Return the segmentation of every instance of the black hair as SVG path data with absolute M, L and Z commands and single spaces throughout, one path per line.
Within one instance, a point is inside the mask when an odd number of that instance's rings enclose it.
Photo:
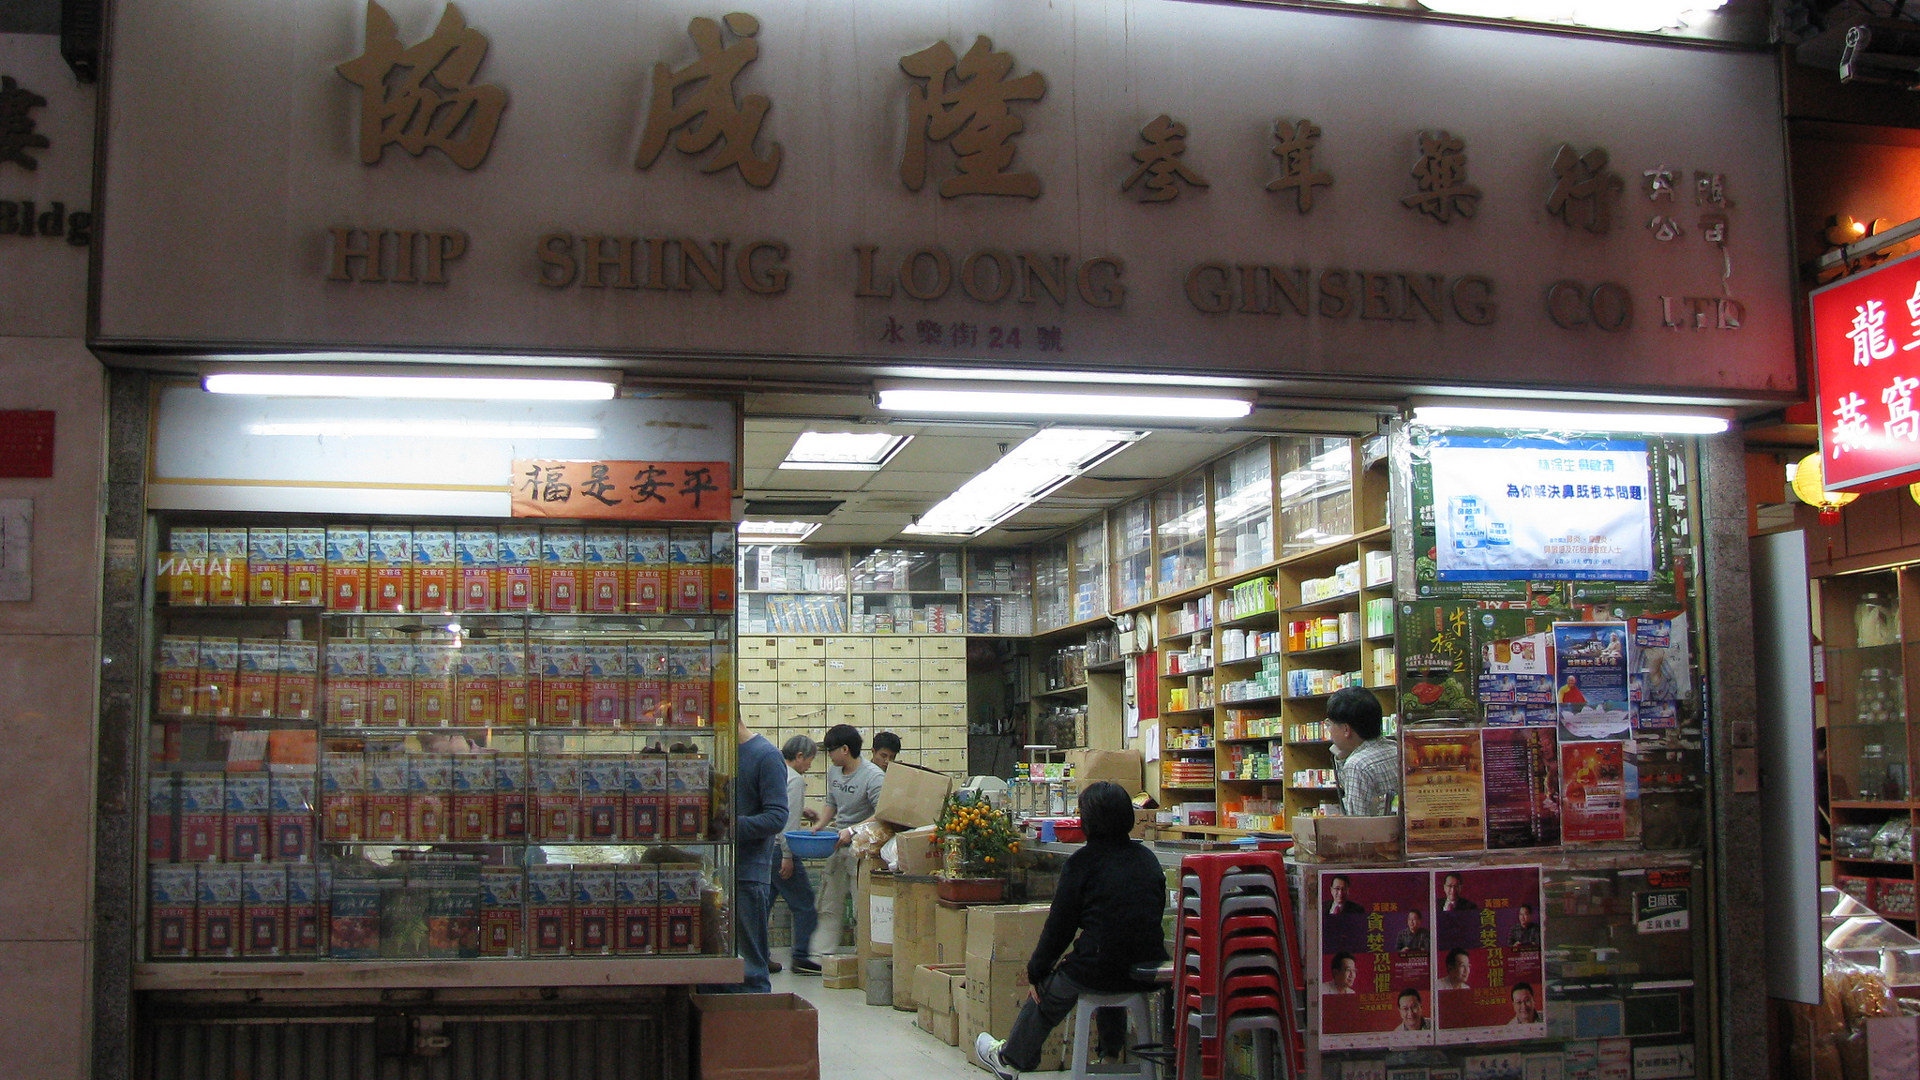
M 1469 959 L 1469 954 L 1467 950 L 1463 948 L 1454 948 L 1448 952 L 1446 958 L 1444 966 L 1449 970 L 1456 958 L 1463 959 Z
M 1335 954 L 1330 961 L 1330 970 L 1337 971 L 1341 968 L 1343 962 L 1353 963 L 1357 971 L 1357 962 L 1354 956 L 1350 952 L 1342 951 Z
M 1417 1003 L 1421 1003 L 1422 999 L 1420 990 L 1412 986 L 1408 986 L 1401 990 L 1396 999 L 1396 1003 L 1408 997 L 1413 997 Z
M 1407 912 L 1407 919 L 1418 918 L 1424 919 L 1424 913 L 1422 909 L 1416 908 L 1410 908 Z
M 1509 995 L 1511 1000 L 1512 995 L 1520 990 L 1525 989 L 1531 996 L 1534 992 L 1532 986 L 1526 982 L 1520 982 L 1515 984 L 1510 990 Z
M 1084 831 L 1089 841 L 1123 839 L 1128 837 L 1134 826 L 1134 812 L 1131 800 L 1124 788 L 1110 781 L 1096 781 L 1085 788 L 1078 797 L 1078 810 Z
M 902 743 L 899 735 L 889 731 L 883 731 L 874 737 L 872 744 L 872 751 L 889 750 L 896 754 L 900 753 L 902 749 Z
M 1329 878 L 1328 883 L 1330 889 L 1332 883 L 1337 881 L 1350 887 L 1351 883 L 1348 877 L 1342 873 Z
M 1521 903 L 1516 910 L 1521 910 L 1528 911 L 1530 914 L 1533 910 L 1531 903 Z
M 849 724 L 838 724 L 828 730 L 821 744 L 823 749 L 830 751 L 839 747 L 845 747 L 851 755 L 857 758 L 863 749 L 864 741 L 858 729 Z
M 1379 738 L 1382 732 L 1382 709 L 1378 699 L 1372 691 L 1359 687 L 1348 687 L 1337 691 L 1327 702 L 1326 713 L 1328 721 L 1347 724 L 1364 740 Z

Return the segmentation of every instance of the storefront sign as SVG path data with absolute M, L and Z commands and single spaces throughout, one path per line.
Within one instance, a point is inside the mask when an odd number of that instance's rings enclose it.
M 1920 259 L 1910 256 L 1814 291 L 1810 297 L 1825 488 L 1838 491 L 1869 491 L 1910 482 L 1920 470 L 1920 412 L 1915 412 L 1915 391 L 1920 389 Z
M 1544 920 L 1539 866 L 1466 869 L 1433 874 L 1434 950 L 1436 969 L 1435 1011 L 1438 1043 L 1449 1044 L 1541 1038 L 1546 1035 L 1543 950 Z
M 670 521 L 732 520 L 730 467 L 727 461 L 615 461 L 515 460 L 511 466 L 514 479 L 512 517 Z
M 88 250 L 97 229 L 90 198 L 93 183 L 94 87 L 77 83 L 61 56 L 58 34 L 0 34 L 0 283 L 0 337 L 80 338 L 86 330 Z
M 550 351 L 624 358 L 770 357 L 875 363 L 977 361 L 1361 380 L 1607 387 L 1768 398 L 1796 392 L 1783 209 L 1782 146 L 1744 134 L 1778 125 L 1772 57 L 1336 13 L 1162 0 L 1013 7 L 972 0 L 938 9 L 868 0 L 776 0 L 728 14 L 683 0 L 645 8 L 593 4 L 560 21 L 506 0 L 172 4 L 134 0 L 117 8 L 107 196 L 125 228 L 104 251 L 99 340 L 106 343 Z M 245 48 L 248 64 L 181 66 L 177 59 L 213 41 Z M 184 250 L 196 251 L 196 274 L 178 273 Z
M 1653 572 L 1652 497 L 1646 444 L 1632 441 L 1582 440 L 1563 441 L 1436 436 L 1431 447 L 1433 498 L 1438 541 L 1435 556 L 1439 581 L 1563 580 L 1648 581 Z

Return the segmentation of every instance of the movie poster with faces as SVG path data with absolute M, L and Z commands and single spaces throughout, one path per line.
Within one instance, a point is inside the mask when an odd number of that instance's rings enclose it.
M 1318 978 L 1322 1048 L 1328 1049 L 1427 1046 L 1433 1043 L 1430 873 L 1417 870 L 1359 870 L 1320 874 L 1320 950 Z
M 1541 897 L 1541 869 L 1537 866 L 1464 869 L 1432 873 L 1433 951 L 1435 965 L 1434 1024 L 1439 1045 L 1541 1038 L 1546 1036 L 1542 949 L 1544 925 Z

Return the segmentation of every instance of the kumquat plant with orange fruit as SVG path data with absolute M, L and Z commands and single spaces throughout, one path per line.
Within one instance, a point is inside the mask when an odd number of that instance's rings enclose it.
M 987 799 L 974 792 L 964 791 L 948 795 L 935 827 L 933 842 L 948 867 L 962 876 L 1005 877 L 1011 871 L 1012 857 L 1019 849 L 1019 835 L 1007 813 L 992 806 Z

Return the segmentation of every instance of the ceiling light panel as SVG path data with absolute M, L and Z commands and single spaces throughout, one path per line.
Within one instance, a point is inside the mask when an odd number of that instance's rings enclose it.
M 799 521 L 744 520 L 738 528 L 736 544 L 782 544 L 799 543 L 821 527 L 822 523 Z
M 1037 386 L 981 387 L 977 385 L 924 383 L 911 386 L 882 386 L 877 391 L 877 404 L 880 409 L 928 415 L 954 415 L 1184 419 L 1238 419 L 1250 415 L 1253 405 L 1251 396 L 1237 396 L 1227 392 L 1206 395 L 1165 391 L 1136 393 L 1081 389 L 1050 389 Z
M 1498 407 L 1422 405 L 1414 409 L 1414 419 L 1421 424 L 1451 427 L 1532 428 L 1559 431 L 1632 432 L 1707 435 L 1724 433 L 1730 426 L 1729 418 L 1721 415 L 1684 413 L 1502 408 Z
M 865 433 L 815 432 L 807 431 L 798 436 L 792 448 L 778 467 L 784 470 L 879 471 L 913 437 L 882 432 Z
M 983 533 L 1096 465 L 1114 453 L 1146 436 L 1145 432 L 1050 427 L 1025 440 L 936 505 L 903 531 L 909 534 L 966 537 Z

